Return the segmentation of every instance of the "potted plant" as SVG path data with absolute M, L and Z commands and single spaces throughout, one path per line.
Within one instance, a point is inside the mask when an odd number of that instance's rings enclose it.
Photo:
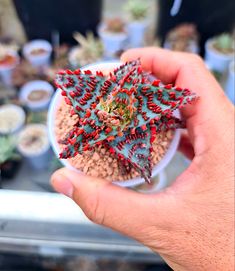
M 184 23 L 177 26 L 168 32 L 166 36 L 166 39 L 164 43 L 164 48 L 169 49 L 174 51 L 178 51 L 189 52 L 197 54 L 199 53 L 199 44 L 198 46 L 199 40 L 199 35 L 197 31 L 196 26 L 193 24 L 188 23 Z
M 108 19 L 105 23 L 101 24 L 98 29 L 98 33 L 104 46 L 104 55 L 107 57 L 113 57 L 120 51 L 124 49 L 127 41 L 127 33 L 125 24 L 123 20 L 119 18 L 113 18 L 112 19 Z
M 213 70 L 223 73 L 224 72 L 228 69 L 229 64 L 234 58 L 235 50 L 234 39 L 232 35 L 228 33 L 224 33 L 220 35 L 210 39 L 206 42 L 205 47 L 205 61 L 212 71 Z
M 39 80 L 34 80 L 36 81 L 31 81 L 25 84 L 20 90 L 19 96 L 22 103 L 28 107 L 31 111 L 41 111 L 47 109 L 48 106 L 50 102 L 51 97 L 54 93 L 54 89 L 52 85 L 45 81 Z
M 77 41 L 79 45 L 75 47 L 70 51 L 69 56 L 69 62 L 71 66 L 71 67 L 75 69 L 89 64 L 94 63 L 101 60 L 103 55 L 103 45 L 101 41 L 97 38 L 96 38 L 92 32 L 87 32 L 86 37 L 81 34 L 77 32 L 75 32 L 73 36 L 76 41 Z
M 19 63 L 19 57 L 17 52 L 18 48 L 18 47 L 14 45 L 4 44 L 0 44 L 0 78 L 5 85 L 10 86 L 11 86 L 12 82 L 12 73 L 15 68 Z
M 17 149 L 26 160 L 31 166 L 33 169 L 40 170 L 47 168 L 48 168 L 51 157 L 50 146 L 47 132 L 47 128 L 46 125 L 42 124 L 29 124 L 25 126 L 25 127 L 20 133 L 17 145 Z
M 232 61 L 229 66 L 228 75 L 226 83 L 225 88 L 226 93 L 229 99 L 235 104 L 235 92 L 234 88 L 235 76 L 235 61 Z
M 188 89 L 184 89 L 170 85 L 163 86 L 158 79 L 151 82 L 148 75 L 142 70 L 140 61 L 134 61 L 123 64 L 119 63 L 104 63 L 90 66 L 88 70 L 63 71 L 58 74 L 56 80 L 56 85 L 59 89 L 54 97 L 49 110 L 49 133 L 53 148 L 67 167 L 79 170 L 89 175 L 102 177 L 124 186 L 130 186 L 142 183 L 144 179 L 148 182 L 168 164 L 176 151 L 180 136 L 179 130 L 174 130 L 184 124 L 172 111 L 197 98 Z
M 128 0 L 126 4 L 124 6 L 124 10 L 128 12 L 129 16 L 129 20 L 130 20 L 127 26 L 128 32 L 128 39 L 131 47 L 140 47 L 144 45 L 145 37 L 145 33 L 148 25 L 147 16 L 149 8 L 147 1 L 137 0 Z
M 8 136 L 0 136 L 0 177 L 8 179 L 12 179 L 14 177 L 18 170 L 20 166 L 21 162 L 21 156 L 17 153 L 16 148 L 16 142 L 15 138 Z
M 6 135 L 15 133 L 19 131 L 23 126 L 25 122 L 25 118 L 26 118 L 24 110 L 19 106 L 12 104 L 6 104 L 1 106 L 0 107 L 0 134 Z
M 52 48 L 51 44 L 47 41 L 46 40 L 36 39 L 38 40 L 33 40 L 25 44 L 23 48 L 23 54 L 26 60 L 34 67 L 45 67 L 49 66 L 50 62 L 51 52 L 52 52 Z

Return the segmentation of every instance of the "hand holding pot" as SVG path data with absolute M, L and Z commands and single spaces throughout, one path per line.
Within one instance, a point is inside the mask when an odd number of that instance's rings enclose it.
M 143 68 L 152 72 L 165 83 L 175 82 L 176 85 L 184 85 L 196 91 L 200 99 L 194 106 L 187 107 L 182 110 L 182 114 L 186 121 L 188 134 L 182 137 L 180 149 L 188 158 L 193 159 L 191 164 L 185 172 L 178 177 L 173 185 L 157 195 L 145 195 L 116 186 L 104 180 L 79 175 L 74 172 L 64 169 L 58 171 L 52 177 L 52 184 L 56 190 L 72 198 L 83 210 L 88 217 L 94 222 L 111 228 L 136 239 L 161 255 L 171 267 L 177 270 L 233 270 L 234 228 L 234 138 L 233 129 L 234 107 L 228 100 L 214 78 L 208 71 L 202 61 L 198 56 L 185 53 L 176 53 L 154 48 L 134 49 L 127 52 L 122 57 L 124 61 L 140 58 Z

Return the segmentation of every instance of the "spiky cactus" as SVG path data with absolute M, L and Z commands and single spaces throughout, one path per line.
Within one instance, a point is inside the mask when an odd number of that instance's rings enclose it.
M 101 71 L 94 74 L 88 70 L 85 71 L 77 70 L 73 72 L 69 70 L 61 71 L 57 76 L 55 82 L 57 87 L 61 89 L 61 93 L 65 98 L 65 102 L 71 106 L 71 115 L 77 114 L 80 117 L 77 123 L 60 143 L 66 145 L 59 157 L 64 159 L 73 157 L 86 151 L 93 150 L 95 146 L 102 144 L 118 157 L 118 159 L 133 166 L 147 182 L 150 182 L 152 165 L 151 158 L 152 144 L 158 132 L 167 129 L 175 129 L 182 126 L 181 120 L 173 116 L 173 110 L 180 108 L 184 105 L 193 101 L 197 97 L 191 91 L 170 85 L 162 85 L 159 80 L 150 81 L 149 75 L 143 71 L 139 59 L 122 65 L 111 73 L 106 78 Z

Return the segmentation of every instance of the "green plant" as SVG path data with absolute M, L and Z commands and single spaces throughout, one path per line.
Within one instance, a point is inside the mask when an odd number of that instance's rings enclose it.
M 219 51 L 226 54 L 229 53 L 233 53 L 235 49 L 233 36 L 228 33 L 224 33 L 216 37 L 215 38 L 214 43 L 214 47 Z
M 125 24 L 122 19 L 118 18 L 111 18 L 113 19 L 108 19 L 106 22 L 106 31 L 112 32 L 115 33 L 121 33 L 125 31 Z
M 16 151 L 16 142 L 15 138 L 8 136 L 0 136 L 0 165 L 4 163 L 9 160 L 15 159 L 19 159 L 20 157 L 18 153 Z
M 86 65 L 90 63 L 96 62 L 98 60 L 102 57 L 104 51 L 102 42 L 97 38 L 96 38 L 92 32 L 87 32 L 86 37 L 81 34 L 77 32 L 75 32 L 73 36 L 75 40 L 79 43 L 79 47 L 78 49 L 74 51 L 73 57 L 75 61 L 79 63 L 81 65 Z
M 168 129 L 175 129 L 183 125 L 180 119 L 176 118 L 173 114 L 174 110 L 192 102 L 196 97 L 190 90 L 170 85 L 162 85 L 160 80 L 150 81 L 149 75 L 142 70 L 140 60 L 124 63 L 106 78 L 101 71 L 94 74 L 89 70 L 85 71 L 77 70 L 73 72 L 69 70 L 61 71 L 57 76 L 55 82 L 57 87 L 61 89 L 61 94 L 65 97 L 65 101 L 71 108 L 71 115 L 77 114 L 80 120 L 60 143 L 66 145 L 59 157 L 65 159 L 86 151 L 93 150 L 95 146 L 102 145 L 109 149 L 111 153 L 115 154 L 123 164 L 131 165 L 138 170 L 141 175 L 146 181 L 150 182 L 152 164 L 151 159 L 152 144 L 157 132 Z
M 124 10 L 126 10 L 130 15 L 132 20 L 137 21 L 145 19 L 147 16 L 148 11 L 149 7 L 147 1 L 139 0 L 128 0 L 126 4 L 124 6 Z

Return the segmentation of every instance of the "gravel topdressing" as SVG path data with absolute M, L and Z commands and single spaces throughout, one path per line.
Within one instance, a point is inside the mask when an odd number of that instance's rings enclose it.
M 68 159 L 69 162 L 72 166 L 86 174 L 95 177 L 99 177 L 104 178 L 110 181 L 123 181 L 131 179 L 140 175 L 133 167 L 127 172 L 123 167 L 115 156 L 110 153 L 107 149 L 101 146 L 97 146 L 93 152 L 89 151 L 86 152 L 81 155 L 78 154 L 76 157 Z M 55 134 L 58 143 L 62 139 L 64 139 L 65 135 L 69 132 L 78 119 L 78 115 L 70 116 L 71 106 L 67 105 L 63 100 L 56 111 L 55 126 Z M 156 165 L 162 158 L 166 152 L 173 137 L 174 132 L 170 130 L 166 132 L 160 132 L 157 136 L 153 144 L 152 161 L 153 165 Z M 64 146 L 59 144 L 60 149 L 62 150 Z

